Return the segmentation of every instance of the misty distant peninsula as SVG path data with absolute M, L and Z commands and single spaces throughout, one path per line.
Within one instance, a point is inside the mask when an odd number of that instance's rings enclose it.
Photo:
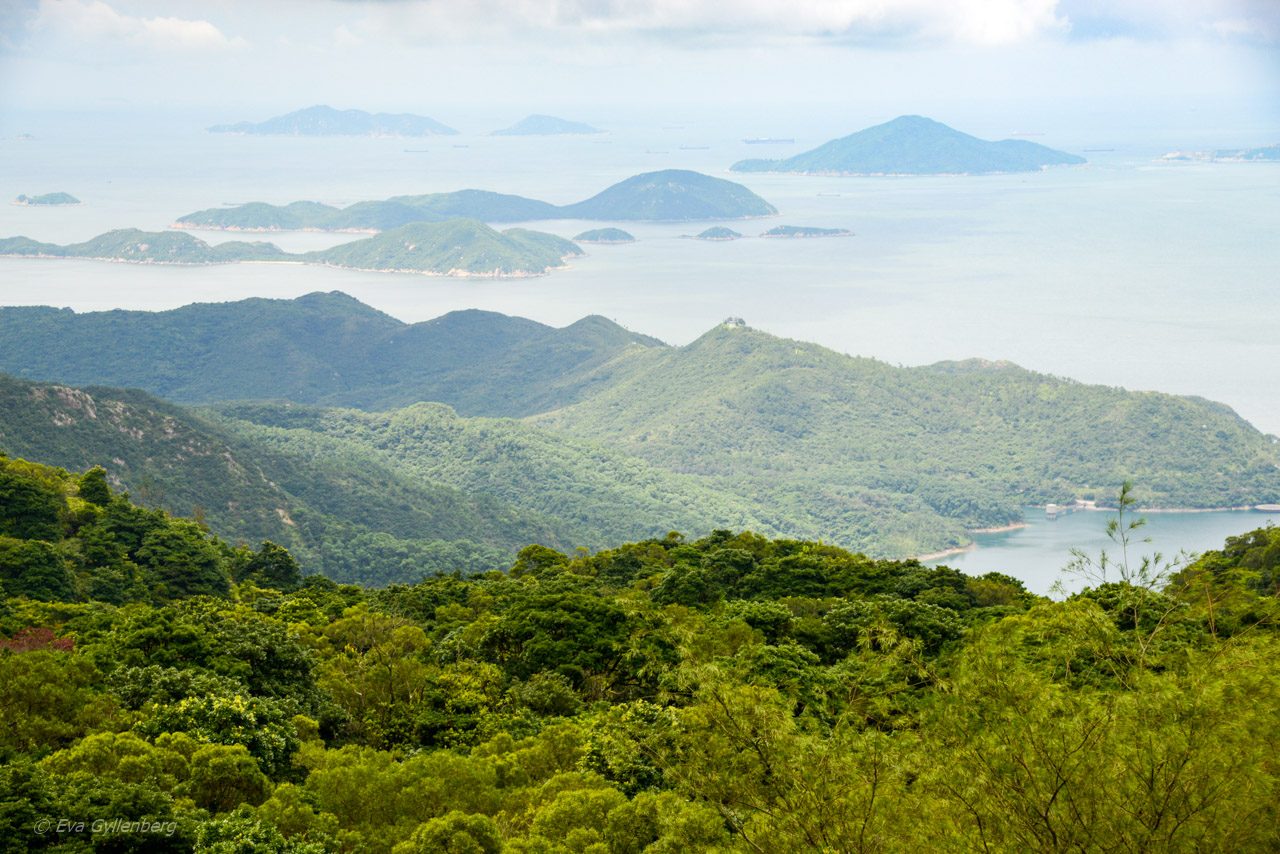
M 509 127 L 491 132 L 491 136 L 532 136 L 555 135 L 586 135 L 603 133 L 603 131 L 588 124 L 546 115 L 532 114 Z
M 1162 159 L 1168 161 L 1242 162 L 1280 162 L 1280 144 L 1244 149 L 1222 149 L 1210 151 L 1177 151 L 1166 154 Z
M 148 264 L 205 265 L 252 261 L 305 263 L 360 270 L 474 277 L 524 277 L 542 275 L 565 265 L 566 259 L 583 253 L 574 242 L 543 232 L 514 228 L 501 232 L 474 220 L 454 219 L 441 222 L 418 222 L 324 250 L 302 253 L 288 253 L 271 243 L 234 241 L 213 245 L 184 232 L 146 232 L 134 229 L 113 230 L 83 243 L 64 245 L 37 242 L 25 237 L 0 239 L 0 255 L 33 258 L 75 258 Z
M 313 136 L 392 136 L 415 137 L 438 135 L 455 135 L 459 132 L 429 117 L 407 114 L 370 113 L 356 109 L 340 110 L 324 105 L 317 105 L 258 122 L 243 121 L 233 124 L 214 125 L 206 129 L 212 133 L 222 133 L 262 135 Z
M 780 225 L 760 234 L 764 238 L 774 238 L 797 239 L 848 236 L 852 235 L 851 230 L 840 228 L 826 228 L 807 226 Z
M 308 200 L 281 206 L 257 202 L 230 207 L 201 210 L 178 218 L 173 227 L 249 231 L 317 230 L 324 231 L 382 231 L 414 222 L 434 222 L 458 217 L 501 223 L 559 219 L 618 221 L 684 221 L 741 219 L 774 215 L 777 209 L 741 184 L 685 170 L 667 170 L 637 175 L 613 185 L 587 200 L 563 206 L 514 195 L 475 190 L 394 197 L 386 200 L 360 202 L 341 209 Z
M 82 204 L 81 200 L 66 192 L 54 192 L 45 194 L 33 196 L 22 194 L 16 197 L 14 204 L 26 206 L 66 206 Z
M 812 150 L 781 160 L 748 159 L 732 164 L 731 172 L 778 172 L 823 175 L 905 175 L 986 174 L 1037 171 L 1049 166 L 1083 164 L 1084 158 L 1024 140 L 985 141 L 922 116 L 904 116 L 829 142 Z

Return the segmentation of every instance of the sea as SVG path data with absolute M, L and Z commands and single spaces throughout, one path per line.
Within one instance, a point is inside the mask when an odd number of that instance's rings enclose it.
M 343 291 L 405 322 L 421 321 L 464 307 L 487 309 L 561 326 L 592 313 L 681 346 L 732 315 L 761 330 L 902 366 L 978 356 L 1088 383 L 1199 396 L 1227 404 L 1265 433 L 1280 435 L 1280 163 L 1171 162 L 1160 158 L 1167 151 L 1269 144 L 1280 141 L 1280 129 L 1113 132 L 1102 129 L 1027 131 L 1024 138 L 1085 155 L 1088 164 L 1014 176 L 832 177 L 730 173 L 739 158 L 790 156 L 841 134 L 807 127 L 788 143 L 747 145 L 750 126 L 715 121 L 639 122 L 596 135 L 551 137 L 299 138 L 211 134 L 187 114 L 0 114 L 0 199 L 64 190 L 85 202 L 75 207 L 0 206 L 0 237 L 23 235 L 47 242 L 77 242 L 114 228 L 162 229 L 197 209 L 255 201 L 285 203 L 305 198 L 338 205 L 399 195 L 477 188 L 519 194 L 557 203 L 575 202 L 639 172 L 680 167 L 739 181 L 777 206 L 778 217 L 721 223 L 537 222 L 520 224 L 570 237 L 586 229 L 614 224 L 638 237 L 634 244 L 593 246 L 567 269 L 537 279 L 461 279 L 347 271 L 290 264 L 253 264 L 184 268 L 73 261 L 0 259 L 0 305 L 62 305 L 78 311 L 173 308 L 190 303 Z M 1093 513 L 1052 521 L 1033 518 L 1021 532 L 979 537 L 977 550 L 946 560 L 968 572 L 1036 563 L 1035 586 L 1072 546 L 1094 548 L 1103 525 Z M 1262 524 L 1256 513 L 1164 515 L 1152 525 L 1166 551 L 1221 546 L 1222 536 Z M 321 248 L 359 237 L 307 232 L 250 235 L 196 231 L 205 240 L 264 239 L 292 251 Z M 853 236 L 804 240 L 755 239 L 778 224 L 849 229 Z M 742 232 L 742 240 L 710 243 L 686 238 L 713 224 Z

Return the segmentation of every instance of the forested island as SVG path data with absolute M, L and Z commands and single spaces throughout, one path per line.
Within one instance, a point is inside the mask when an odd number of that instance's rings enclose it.
M 586 135 L 602 133 L 601 130 L 585 123 L 567 120 L 553 116 L 533 114 L 506 128 L 491 132 L 493 136 L 529 136 L 552 135 Z
M 244 262 L 299 262 L 361 270 L 453 276 L 514 277 L 543 275 L 565 265 L 566 259 L 582 253 L 574 243 L 547 233 L 515 228 L 500 232 L 476 220 L 452 219 L 443 221 L 413 223 L 324 250 L 289 254 L 271 243 L 234 241 L 213 245 L 183 232 L 145 232 L 134 229 L 115 230 L 79 244 L 61 245 L 37 242 L 24 237 L 0 239 L 0 256 L 43 258 L 73 258 L 153 264 L 198 265 Z
M 200 523 L 137 506 L 96 467 L 77 473 L 0 455 L 0 710 L 7 712 L 0 733 L 0 837 L 11 850 L 275 851 L 467 852 L 928 850 L 945 852 L 1274 850 L 1280 843 L 1274 732 L 1280 721 L 1280 656 L 1277 642 L 1280 529 L 1246 532 L 1159 581 L 1141 576 L 1135 552 L 1115 562 L 1116 575 L 1057 602 L 1033 596 L 1009 575 L 968 576 L 947 568 L 871 559 L 825 544 L 720 529 L 691 540 L 676 533 L 573 555 L 535 544 L 477 576 L 443 575 L 372 591 L 303 573 L 290 552 L 270 541 L 238 546 L 208 534 Z
M 842 228 L 826 228 L 807 226 L 780 225 L 760 234 L 765 238 L 816 238 L 825 237 L 848 236 L 853 232 Z
M 404 324 L 338 293 L 190 307 L 168 312 L 77 313 L 49 308 L 0 308 L 0 370 L 68 386 L 12 382 L 0 423 L 8 450 L 77 469 L 102 459 L 117 484 L 137 494 L 140 482 L 165 483 L 174 513 L 203 507 L 215 530 L 237 540 L 269 535 L 348 572 L 401 581 L 408 565 L 395 554 L 484 554 L 512 544 L 493 533 L 508 528 L 558 548 L 596 547 L 678 528 L 695 536 L 724 525 L 827 542 L 884 557 L 918 555 L 966 545 L 970 531 L 1017 522 L 1025 505 L 1109 499 L 1104 486 L 1132 478 L 1143 506 L 1202 508 L 1280 503 L 1280 449 L 1224 406 L 1204 400 L 1078 384 L 1001 363 L 971 362 L 900 368 L 769 335 L 741 324 L 718 326 L 685 347 L 673 348 L 594 316 L 562 329 L 490 313 L 460 311 L 426 323 Z M 184 479 L 184 443 L 161 441 L 150 412 L 163 412 L 211 447 L 236 448 L 234 466 L 212 451 L 208 471 Z M 429 525 L 396 507 L 423 507 L 422 490 L 483 496 L 491 510 L 441 515 L 454 521 Z M 94 413 L 135 405 L 143 422 L 136 431 L 83 415 L 79 394 L 92 397 Z M 262 472 L 260 500 L 227 502 L 227 484 L 242 481 L 241 472 Z M 347 500 L 358 478 L 384 484 L 385 497 Z M 97 385 L 139 388 L 203 410 L 193 411 Z M 330 460 L 323 476 L 307 460 Z M 358 477 L 337 461 L 355 461 Z M 97 448 L 91 460 L 74 449 Z M 296 522 L 283 526 L 277 508 Z
M 244 121 L 232 124 L 215 125 L 208 128 L 208 132 L 259 135 L 320 136 L 399 136 L 414 137 L 434 135 L 457 135 L 457 131 L 429 117 L 411 114 L 370 113 L 356 109 L 339 110 L 325 105 L 317 105 L 258 122 Z
M 715 226 L 704 230 L 698 234 L 693 236 L 696 239 L 708 241 L 729 241 L 741 238 L 743 234 L 723 226 Z
M 14 204 L 26 206 L 57 206 L 82 204 L 81 200 L 66 192 L 54 192 L 50 193 L 32 196 L 21 194 L 14 199 Z
M 202 210 L 180 217 L 173 225 L 178 228 L 209 228 L 249 231 L 297 230 L 354 231 L 379 231 L 415 222 L 431 222 L 460 216 L 492 223 L 561 219 L 629 221 L 673 221 L 752 218 L 777 214 L 776 208 L 740 184 L 686 170 L 666 170 L 633 176 L 584 201 L 560 206 L 519 196 L 475 190 L 393 197 L 386 200 L 361 202 L 342 208 L 304 201 L 281 206 L 255 202 L 231 207 Z
M 978 174 L 1037 171 L 1048 166 L 1082 164 L 1084 158 L 1024 140 L 986 141 L 953 129 L 942 123 L 920 116 L 903 116 L 893 120 L 829 142 L 812 150 L 781 160 L 748 159 L 733 164 L 730 170 L 738 172 L 782 172 L 829 175 L 885 175 Z
M 616 228 L 591 229 L 577 235 L 572 239 L 578 243 L 601 244 L 620 244 L 636 242 L 636 238 L 627 231 Z

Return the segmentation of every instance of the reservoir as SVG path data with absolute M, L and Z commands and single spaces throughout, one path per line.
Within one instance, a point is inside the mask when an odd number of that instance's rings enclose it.
M 1032 592 L 1047 596 L 1055 582 L 1060 580 L 1069 593 L 1091 585 L 1087 580 L 1064 574 L 1063 570 L 1072 559 L 1071 549 L 1078 548 L 1095 559 L 1104 548 L 1110 560 L 1119 560 L 1121 549 L 1106 536 L 1105 527 L 1115 514 L 1107 511 L 1076 512 L 1049 520 L 1041 507 L 1024 508 L 1025 527 L 1009 532 L 974 535 L 975 548 L 967 552 L 925 562 L 930 566 L 946 565 L 973 576 L 995 571 L 1021 579 Z M 1174 559 L 1183 551 L 1195 553 L 1222 548 L 1224 540 L 1280 521 L 1280 513 L 1253 511 L 1209 511 L 1205 512 L 1157 512 L 1136 514 L 1148 521 L 1132 535 L 1129 560 L 1132 567 L 1139 566 L 1143 555 L 1162 554 L 1166 560 Z

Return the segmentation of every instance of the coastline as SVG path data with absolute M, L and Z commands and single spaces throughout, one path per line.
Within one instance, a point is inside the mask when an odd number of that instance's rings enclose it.
M 974 551 L 977 547 L 976 543 L 970 543 L 965 546 L 952 548 L 909 557 L 908 560 L 915 560 L 919 562 L 925 562 Z
M 1026 528 L 1027 522 L 1017 522 L 1001 526 L 996 526 L 968 529 L 968 533 L 975 534 L 1003 533 Z
M 275 259 L 234 259 L 214 261 L 184 261 L 104 257 L 14 253 L 10 254 L 0 254 L 0 258 L 9 258 L 33 260 L 88 261 L 146 266 L 197 267 L 225 266 L 235 264 L 281 264 L 314 266 L 361 272 L 404 274 L 434 277 L 504 279 L 522 279 L 542 277 L 572 267 L 568 262 L 538 271 L 487 271 L 477 272 L 455 269 L 445 271 L 385 268 L 365 268 L 289 258 Z

